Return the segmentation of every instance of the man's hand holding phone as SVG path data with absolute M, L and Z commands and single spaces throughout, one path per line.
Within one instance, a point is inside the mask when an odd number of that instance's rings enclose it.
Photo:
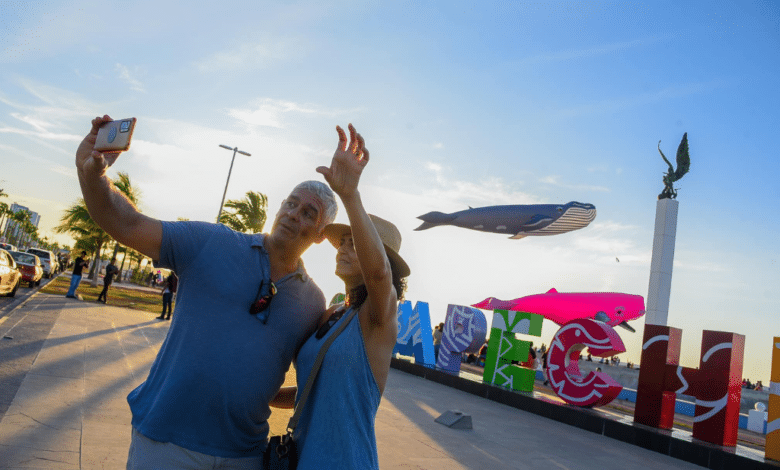
M 92 128 L 90 132 L 82 141 L 77 150 L 76 157 L 76 165 L 79 172 L 84 176 L 102 176 L 108 167 L 114 163 L 121 152 L 129 147 L 135 123 L 135 118 L 113 121 L 109 115 L 92 119 Z

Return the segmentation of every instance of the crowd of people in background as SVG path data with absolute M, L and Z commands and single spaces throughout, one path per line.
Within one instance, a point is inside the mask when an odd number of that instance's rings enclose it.
M 535 368 L 546 368 L 546 362 L 549 351 L 546 345 L 543 343 L 540 348 L 536 349 L 531 342 L 527 361 L 512 361 L 512 363 L 526 367 Z M 480 349 L 478 353 L 463 354 L 462 362 L 466 364 L 473 364 L 480 367 L 484 367 L 488 349 L 488 341 L 486 340 Z M 608 358 L 600 358 L 599 363 L 614 366 L 620 366 L 622 360 L 616 355 Z M 434 338 L 434 349 L 437 353 L 438 358 L 438 349 L 437 345 L 441 343 L 441 332 L 443 328 L 441 325 L 436 327 L 433 334 Z M 580 355 L 580 360 L 584 360 L 589 362 L 593 362 L 592 354 L 588 353 L 587 356 Z M 636 365 L 630 361 L 626 361 L 625 368 L 634 369 Z
M 751 382 L 749 378 L 745 378 L 742 382 L 742 388 L 752 390 L 759 391 L 764 391 L 764 387 L 761 380 L 757 381 L 755 384 Z
M 535 368 L 540 367 L 544 370 L 547 364 L 548 349 L 544 343 L 537 351 L 533 346 L 532 341 L 527 362 L 516 361 L 511 361 L 514 364 Z M 478 353 L 463 354 L 462 362 L 466 364 L 472 364 L 480 367 L 484 367 L 488 349 L 488 341 L 486 340 L 480 349 Z M 433 335 L 434 350 L 436 359 L 438 359 L 438 353 L 442 338 L 444 324 L 442 322 L 434 328 Z M 742 380 L 742 388 L 752 390 L 763 391 L 765 388 L 760 380 L 753 384 L 748 377 Z M 611 357 L 599 359 L 599 364 L 603 364 L 615 366 L 620 366 L 622 360 L 616 355 Z M 580 356 L 580 360 L 584 360 L 589 362 L 593 362 L 592 354 L 588 353 L 586 357 Z M 629 369 L 634 369 L 636 364 L 628 360 L 624 366 Z M 541 355 L 541 359 L 537 361 L 537 353 Z M 601 372 L 600 366 L 596 371 Z

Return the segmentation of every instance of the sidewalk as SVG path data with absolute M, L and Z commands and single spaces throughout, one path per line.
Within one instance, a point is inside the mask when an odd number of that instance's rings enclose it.
M 160 345 L 165 337 L 169 323 L 154 321 L 154 314 L 133 310 L 115 308 L 40 293 L 28 301 L 27 307 L 33 311 L 37 309 L 59 310 L 59 316 L 0 424 L 0 468 L 7 469 L 23 468 L 52 469 L 124 468 L 130 440 L 130 415 L 125 396 L 144 379 Z
M 25 309 L 58 311 L 58 317 L 0 424 L 0 469 L 124 469 L 130 439 L 130 415 L 125 396 L 144 379 L 171 323 L 154 321 L 154 314 L 68 299 L 60 296 L 37 294 L 25 305 Z M 391 368 L 389 379 L 376 421 L 379 458 L 381 469 L 419 469 L 552 468 L 589 469 L 702 468 L 669 457 L 550 420 L 462 392 Z M 434 422 L 439 415 L 454 408 L 472 416 L 473 430 L 455 430 Z
M 132 289 L 144 291 L 152 293 L 160 293 L 161 287 L 156 286 L 152 287 L 145 285 L 140 285 L 133 282 L 128 279 L 124 279 L 120 281 L 115 280 L 112 284 L 113 287 Z M 65 272 L 58 274 L 67 278 L 69 283 L 72 276 L 72 272 Z M 87 279 L 86 275 L 81 280 L 80 284 L 87 284 L 91 283 L 91 279 Z M 98 285 L 103 286 L 103 277 L 101 274 L 98 278 Z

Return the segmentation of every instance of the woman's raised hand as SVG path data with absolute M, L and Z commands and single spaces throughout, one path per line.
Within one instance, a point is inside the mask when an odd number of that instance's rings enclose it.
M 323 175 L 333 191 L 342 198 L 349 197 L 356 193 L 360 177 L 369 160 L 369 153 L 365 146 L 365 141 L 350 123 L 348 129 L 350 133 L 349 142 L 344 131 L 340 126 L 336 127 L 339 137 L 338 147 L 334 153 L 330 167 L 321 166 L 315 170 Z

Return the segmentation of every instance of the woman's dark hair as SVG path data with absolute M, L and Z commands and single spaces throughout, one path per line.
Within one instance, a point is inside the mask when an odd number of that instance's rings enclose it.
M 352 307 L 359 308 L 364 303 L 367 298 L 368 293 L 365 284 L 361 284 L 348 292 L 346 296 L 345 305 Z M 407 286 L 406 278 L 402 278 L 397 274 L 398 270 L 391 258 L 387 257 L 390 263 L 392 275 L 392 282 L 397 294 L 398 302 L 404 300 L 404 296 Z

